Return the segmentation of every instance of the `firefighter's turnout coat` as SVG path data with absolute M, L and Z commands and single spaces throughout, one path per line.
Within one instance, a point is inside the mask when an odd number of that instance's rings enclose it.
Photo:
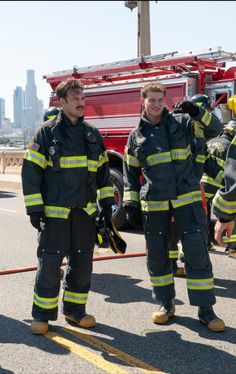
M 221 219 L 227 221 L 236 220 L 236 137 L 235 135 L 228 149 L 226 156 L 225 166 L 224 173 L 224 181 L 225 183 L 223 187 L 218 190 L 213 199 L 213 211 L 216 216 Z
M 164 301 L 175 297 L 173 276 L 167 248 L 170 235 L 170 221 L 173 214 L 181 238 L 185 259 L 188 291 L 191 305 L 211 305 L 215 303 L 212 268 L 207 249 L 206 220 L 206 216 L 202 206 L 202 198 L 199 178 L 196 173 L 194 164 L 195 160 L 191 151 L 190 141 L 192 136 L 186 121 L 177 121 L 175 117 L 169 114 L 168 110 L 164 108 L 160 123 L 156 125 L 151 124 L 143 112 L 139 125 L 130 133 L 125 151 L 123 168 L 124 172 L 124 206 L 140 207 L 144 215 L 144 225 L 147 250 L 147 264 L 153 290 L 153 298 L 159 301 Z M 193 118 L 198 125 L 200 131 L 214 127 L 215 122 L 211 114 L 204 109 L 200 108 L 199 115 Z
M 49 120 L 37 129 L 34 138 L 29 144 L 24 157 L 22 172 L 22 183 L 27 215 L 36 212 L 44 212 L 46 219 L 45 227 L 39 234 L 38 258 L 39 264 L 34 288 L 33 317 L 48 320 L 53 320 L 57 319 L 58 303 L 58 297 L 60 285 L 60 266 L 64 257 L 67 256 L 68 266 L 64 287 L 63 304 L 65 313 L 76 311 L 80 306 L 84 310 L 90 286 L 90 280 L 92 269 L 92 259 L 95 242 L 95 225 L 94 218 L 96 211 L 96 202 L 98 198 L 100 206 L 110 205 L 114 204 L 114 195 L 111 181 L 107 154 L 98 130 L 92 127 L 81 118 L 74 125 L 61 111 L 56 118 Z

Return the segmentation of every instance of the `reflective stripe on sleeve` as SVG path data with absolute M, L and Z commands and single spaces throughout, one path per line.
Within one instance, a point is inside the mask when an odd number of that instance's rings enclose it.
M 41 193 L 37 193 L 37 194 L 26 195 L 24 196 L 25 206 L 30 206 L 43 205 L 43 202 Z
M 46 159 L 44 155 L 38 152 L 31 149 L 27 149 L 25 155 L 24 154 L 24 159 L 34 163 L 41 167 L 41 168 L 45 169 L 47 165 L 47 163 Z
M 112 187 L 108 186 L 110 187 L 104 187 L 97 190 L 98 199 L 100 200 L 103 199 L 111 197 L 112 197 L 113 199 L 114 195 L 113 187 Z
M 97 209 L 96 207 L 96 203 L 92 203 L 90 202 L 88 203 L 86 208 L 83 208 L 84 211 L 89 215 L 91 215 L 95 213 Z
M 220 196 L 219 190 L 218 190 L 213 200 L 213 203 L 219 210 L 228 214 L 235 214 L 236 212 L 236 201 L 227 201 Z
M 135 167 L 140 167 L 140 164 L 138 159 L 137 158 L 126 153 L 124 155 L 124 161 L 127 165 Z
M 103 153 L 99 155 L 98 166 L 99 167 L 100 167 L 105 163 L 109 162 L 108 156 L 106 151 L 104 152 Z
M 71 210 L 70 208 L 54 206 L 44 206 L 44 208 L 45 216 L 51 218 L 60 218 L 67 219 Z
M 136 191 L 124 191 L 123 201 L 132 201 L 139 202 L 139 193 Z
M 144 212 L 160 211 L 164 211 L 169 210 L 169 201 L 147 201 L 141 200 L 141 210 Z

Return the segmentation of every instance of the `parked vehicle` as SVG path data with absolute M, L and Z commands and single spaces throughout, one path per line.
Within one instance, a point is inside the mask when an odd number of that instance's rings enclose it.
M 113 221 L 118 230 L 126 225 L 126 220 L 122 205 L 123 190 L 122 163 L 124 148 L 131 129 L 137 125 L 141 114 L 140 91 L 141 87 L 150 82 L 157 81 L 166 85 L 166 105 L 172 112 L 172 106 L 179 101 L 187 100 L 196 93 L 206 93 L 211 99 L 215 113 L 219 116 L 223 124 L 235 117 L 236 101 L 233 97 L 236 92 L 236 66 L 226 68 L 226 62 L 236 61 L 235 53 L 223 51 L 220 47 L 203 50 L 183 52 L 184 53 L 174 52 L 136 58 L 127 60 L 84 67 L 75 66 L 71 69 L 46 74 L 44 78 L 50 85 L 52 89 L 49 106 L 58 106 L 57 99 L 54 92 L 56 87 L 61 81 L 71 77 L 77 78 L 84 84 L 86 99 L 85 119 L 100 130 L 107 149 L 116 199 L 116 204 L 113 215 Z M 227 103 L 232 96 L 231 105 L 231 111 Z

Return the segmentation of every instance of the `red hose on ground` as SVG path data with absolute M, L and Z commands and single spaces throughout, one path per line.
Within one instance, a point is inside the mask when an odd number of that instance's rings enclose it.
M 146 256 L 146 255 L 145 251 L 144 253 L 137 253 L 120 255 L 102 256 L 98 256 L 93 258 L 93 261 L 109 260 L 114 259 L 120 259 L 134 257 L 139 257 Z M 32 266 L 30 267 L 14 269 L 0 270 L 0 275 L 7 275 L 17 273 L 33 271 L 37 270 L 37 266 Z M 63 261 L 62 265 L 66 265 L 68 263 L 64 262 Z

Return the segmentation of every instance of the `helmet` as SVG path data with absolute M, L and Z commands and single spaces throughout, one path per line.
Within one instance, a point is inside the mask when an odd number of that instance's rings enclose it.
M 236 135 L 236 121 L 234 120 L 230 120 L 224 127 L 224 132 L 226 132 L 232 135 L 232 136 Z
M 97 244 L 99 248 L 110 248 L 114 251 L 113 252 L 117 254 L 117 253 L 124 254 L 126 250 L 126 243 L 121 237 L 117 230 L 112 222 L 105 222 L 105 220 L 102 221 L 104 222 L 97 222 L 96 225 L 97 234 L 96 239 L 96 244 Z
M 205 109 L 207 109 L 211 108 L 211 102 L 210 98 L 206 95 L 202 94 L 197 94 L 193 96 L 192 96 L 190 100 L 193 103 L 198 104 L 196 105 L 201 106 Z
M 49 119 L 55 118 L 58 114 L 59 113 L 59 109 L 56 107 L 52 107 L 48 109 L 44 114 L 43 121 L 47 121 Z

